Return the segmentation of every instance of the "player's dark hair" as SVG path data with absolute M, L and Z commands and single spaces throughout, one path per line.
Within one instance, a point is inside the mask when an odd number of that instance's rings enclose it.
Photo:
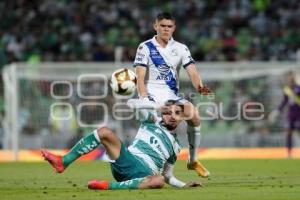
M 158 21 L 165 19 L 174 21 L 175 22 L 176 22 L 175 18 L 171 13 L 167 12 L 164 12 L 160 13 L 157 15 L 155 20 Z
M 165 103 L 165 106 L 177 105 L 177 106 L 181 107 L 182 111 L 184 110 L 184 105 L 181 103 L 179 101 L 170 99 L 171 100 L 167 100 Z

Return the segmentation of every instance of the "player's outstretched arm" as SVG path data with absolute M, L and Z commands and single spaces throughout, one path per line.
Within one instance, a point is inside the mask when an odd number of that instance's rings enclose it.
M 138 66 L 134 67 L 136 68 L 135 73 L 136 71 L 137 81 L 137 89 L 139 98 L 143 99 L 144 98 L 148 96 L 146 86 L 144 80 L 145 82 L 146 68 L 143 66 L 138 65 Z
M 194 63 L 192 63 L 186 67 L 186 70 L 194 87 L 197 91 L 198 92 L 203 95 L 207 95 L 212 94 L 212 91 L 207 86 L 203 85 L 202 80 L 200 74 L 197 69 Z

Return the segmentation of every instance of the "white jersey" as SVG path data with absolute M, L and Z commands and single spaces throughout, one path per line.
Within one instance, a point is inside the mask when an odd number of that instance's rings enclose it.
M 154 94 L 158 88 L 162 91 L 166 92 L 170 92 L 176 95 L 178 94 L 179 86 L 179 72 L 182 66 L 184 68 L 194 62 L 194 61 L 187 46 L 174 40 L 173 38 L 170 39 L 166 47 L 164 48 L 159 45 L 154 36 L 153 38 L 142 43 L 138 47 L 134 63 L 134 66 L 143 66 L 147 68 L 147 72 L 145 80 L 147 90 L 150 96 L 153 92 Z
M 171 133 L 163 126 L 158 122 L 154 122 L 151 120 L 144 120 L 141 124 L 137 134 L 133 142 L 134 143 L 127 148 L 133 154 L 143 159 L 150 169 L 152 170 L 153 174 L 161 174 L 164 170 L 165 165 L 169 164 L 173 165 L 176 161 L 176 157 L 179 152 L 181 148 L 178 141 L 176 133 Z

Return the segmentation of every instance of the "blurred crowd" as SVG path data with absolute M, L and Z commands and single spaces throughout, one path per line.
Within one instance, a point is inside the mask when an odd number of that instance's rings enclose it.
M 122 1 L 112 0 L 37 0 L 30 1 L 22 0 L 2 0 L 0 4 L 0 65 L 18 61 L 113 61 L 115 47 L 120 46 L 124 47 L 123 60 L 132 62 L 138 44 L 144 40 L 151 38 L 155 33 L 152 26 L 153 19 L 161 11 L 168 11 L 173 13 L 177 20 L 177 28 L 175 39 L 188 45 L 196 61 L 277 60 L 295 60 L 300 53 L 300 2 L 296 0 L 212 0 L 208 1 L 192 0 L 176 0 L 172 1 L 144 0 L 137 1 L 133 0 Z

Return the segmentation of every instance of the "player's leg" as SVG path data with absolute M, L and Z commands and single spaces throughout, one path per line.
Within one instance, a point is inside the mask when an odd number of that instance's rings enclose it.
M 295 117 L 291 116 L 293 117 L 288 117 L 288 127 L 286 133 L 286 140 L 287 156 L 289 158 L 291 158 L 292 154 L 293 142 L 293 132 L 299 128 L 298 126 L 300 126 L 297 124 L 300 124 L 300 119 L 296 119 L 299 117 Z
M 108 154 L 112 159 L 116 159 L 119 155 L 121 146 L 121 143 L 117 136 L 108 128 L 101 128 L 95 130 L 77 142 L 73 147 L 66 155 L 62 156 L 55 155 L 45 150 L 42 150 L 42 156 L 52 165 L 56 172 L 61 173 L 73 162 L 80 157 L 92 151 L 98 147 L 101 142 L 104 146 Z
M 201 135 L 200 116 L 198 111 L 196 107 L 192 106 L 194 105 L 188 102 L 184 104 L 184 109 L 185 115 L 190 117 L 186 120 L 187 124 L 187 131 L 189 147 L 189 158 L 187 166 L 187 168 L 191 170 L 195 170 L 199 176 L 204 177 L 208 177 L 209 175 L 209 171 L 201 164 L 197 158 L 197 150 L 200 145 Z
M 93 180 L 89 182 L 88 187 L 91 189 L 101 189 L 99 190 L 108 189 L 114 190 L 123 189 L 138 189 L 153 188 L 157 188 L 162 187 L 164 183 L 164 179 L 162 179 L 162 176 L 157 177 L 152 175 L 152 171 L 149 167 L 144 160 L 131 153 L 125 146 L 125 145 L 121 143 L 121 149 L 117 152 L 115 152 L 119 154 L 112 155 L 110 152 L 110 157 L 115 160 L 111 164 L 111 170 L 113 176 L 117 182 L 101 181 Z
M 189 154 L 190 152 L 189 158 L 189 162 L 193 162 L 197 160 L 197 148 L 199 147 L 201 138 L 200 125 L 200 119 L 198 111 L 191 103 L 186 103 L 185 102 L 184 107 L 185 116 L 190 116 L 186 119 L 187 125 L 187 129 L 189 148 Z
M 288 128 L 286 135 L 286 140 L 287 156 L 289 158 L 291 158 L 292 154 L 293 142 L 292 138 L 293 134 L 293 130 L 289 129 Z
M 100 140 L 96 129 L 94 131 L 86 136 L 79 140 L 67 154 L 63 156 L 53 154 L 45 150 L 41 150 L 43 158 L 46 160 L 51 164 L 57 173 L 62 173 L 65 169 L 67 167 L 78 158 L 83 155 L 88 153 L 96 148 L 97 148 L 100 143 Z
M 151 175 L 153 176 L 149 176 L 142 178 L 137 178 L 129 180 L 119 182 L 115 182 L 103 181 L 93 180 L 88 183 L 88 187 L 89 189 L 102 190 L 111 190 L 130 189 L 153 189 L 162 188 L 164 185 L 165 181 L 163 176 L 159 175 Z

